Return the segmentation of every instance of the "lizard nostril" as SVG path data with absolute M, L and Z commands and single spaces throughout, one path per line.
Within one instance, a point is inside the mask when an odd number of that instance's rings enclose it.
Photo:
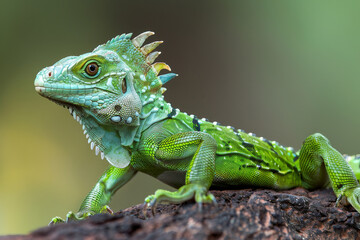
M 51 77 L 52 76 L 52 72 L 51 71 L 48 73 L 48 77 Z

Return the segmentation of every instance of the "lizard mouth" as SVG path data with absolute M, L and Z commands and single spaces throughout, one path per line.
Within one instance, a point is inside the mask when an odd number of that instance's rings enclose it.
M 65 101 L 58 100 L 48 97 L 44 96 L 47 98 L 51 101 L 67 109 L 69 109 L 70 113 L 72 114 L 73 111 L 70 111 L 71 108 L 73 110 L 78 108 L 76 108 L 76 105 L 68 103 L 69 102 L 63 102 Z
M 97 90 L 89 86 L 67 85 L 60 84 L 56 83 L 47 83 L 39 84 L 39 82 L 35 81 L 35 89 L 37 93 L 55 103 L 65 108 L 70 109 L 70 108 L 75 109 L 79 112 L 81 111 L 77 105 L 81 106 L 85 104 L 85 96 L 96 91 Z M 85 107 L 87 106 L 82 106 Z
M 59 95 L 64 96 L 62 95 L 67 95 L 80 94 L 78 95 L 88 94 L 94 91 L 94 87 L 90 85 L 67 84 L 58 81 L 54 82 L 49 82 L 47 77 L 46 76 L 45 77 L 43 72 L 40 72 L 36 77 L 34 84 L 36 92 L 43 96 L 48 97 Z
M 54 83 L 52 84 L 46 84 L 49 86 L 36 86 L 35 84 L 35 90 L 41 95 L 46 96 L 51 95 L 55 95 L 59 93 L 66 95 L 68 94 L 70 95 L 75 93 L 80 95 L 94 92 L 95 89 L 91 86 L 66 85 L 62 85 Z
M 39 86 L 35 86 L 36 93 L 37 92 L 40 94 L 44 92 L 45 88 L 46 87 Z

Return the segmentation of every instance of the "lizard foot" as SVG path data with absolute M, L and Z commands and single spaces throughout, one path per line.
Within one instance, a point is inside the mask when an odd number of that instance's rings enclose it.
M 346 205 L 349 203 L 354 207 L 356 211 L 360 213 L 360 187 L 355 188 L 349 189 L 344 192 L 344 194 L 340 194 L 337 199 L 336 203 L 337 207 L 341 202 L 341 204 Z
M 108 205 L 104 205 L 99 212 L 97 212 L 90 210 L 83 210 L 76 213 L 75 213 L 71 211 L 66 215 L 66 220 L 65 220 L 58 216 L 53 218 L 52 219 L 49 224 L 49 225 L 53 225 L 55 224 L 73 221 L 77 221 L 85 219 L 89 217 L 98 213 L 108 213 L 113 214 L 113 212 Z
M 159 189 L 153 195 L 149 195 L 145 200 L 143 207 L 143 213 L 146 218 L 146 210 L 149 206 L 153 215 L 155 215 L 156 206 L 160 203 L 181 203 L 190 199 L 194 197 L 199 206 L 201 212 L 203 202 L 204 203 L 210 203 L 217 204 L 214 196 L 210 193 L 208 193 L 207 188 L 195 183 L 191 183 L 183 186 L 176 191 L 173 192 Z

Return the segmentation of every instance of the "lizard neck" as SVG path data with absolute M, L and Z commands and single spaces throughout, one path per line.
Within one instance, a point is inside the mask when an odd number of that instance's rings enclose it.
M 100 155 L 103 160 L 104 158 L 112 165 L 119 168 L 124 168 L 129 164 L 131 159 L 130 154 L 128 149 L 131 145 L 138 127 L 139 126 L 117 126 L 105 125 L 101 124 L 92 116 L 85 111 L 80 109 L 76 108 L 69 108 L 70 112 L 77 121 L 81 124 L 89 144 L 92 150 L 95 150 L 95 154 Z
M 143 100 L 143 104 L 142 111 L 140 117 L 140 125 L 134 138 L 135 143 L 136 142 L 140 142 L 139 141 L 143 132 L 155 123 L 163 120 L 169 117 L 169 114 L 172 112 L 173 108 L 172 108 L 170 103 L 167 103 L 162 95 L 158 96 L 154 95 L 150 95 L 144 102 Z
M 120 168 L 124 168 L 130 163 L 131 157 L 131 151 L 133 148 L 135 143 L 139 142 L 143 131 L 145 130 L 153 124 L 162 120 L 168 117 L 172 110 L 171 105 L 164 100 L 162 96 L 158 97 L 151 95 L 144 103 L 139 119 L 139 125 L 135 126 L 119 125 L 106 125 L 102 124 L 90 114 L 87 113 L 86 110 L 80 109 L 76 107 L 69 108 L 71 115 L 81 124 L 91 149 L 94 150 L 96 155 L 100 155 L 103 160 L 105 158 L 111 165 Z

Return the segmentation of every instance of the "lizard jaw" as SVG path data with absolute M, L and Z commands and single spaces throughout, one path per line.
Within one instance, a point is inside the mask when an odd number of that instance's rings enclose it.
M 88 132 L 89 127 L 87 123 L 86 116 L 84 116 L 84 114 L 86 115 L 79 106 L 67 102 L 52 98 L 43 94 L 45 87 L 37 86 L 35 84 L 35 89 L 37 90 L 39 94 L 47 98 L 53 102 L 69 110 L 71 116 L 78 122 L 82 125 L 83 132 L 90 146 L 91 150 L 95 150 L 95 156 L 100 155 L 100 156 L 102 160 L 106 158 L 109 162 L 110 162 L 103 151 L 103 147 L 99 147 L 101 146 L 101 142 L 99 142 L 93 139 L 92 138 Z M 43 91 L 41 92 L 38 91 Z

